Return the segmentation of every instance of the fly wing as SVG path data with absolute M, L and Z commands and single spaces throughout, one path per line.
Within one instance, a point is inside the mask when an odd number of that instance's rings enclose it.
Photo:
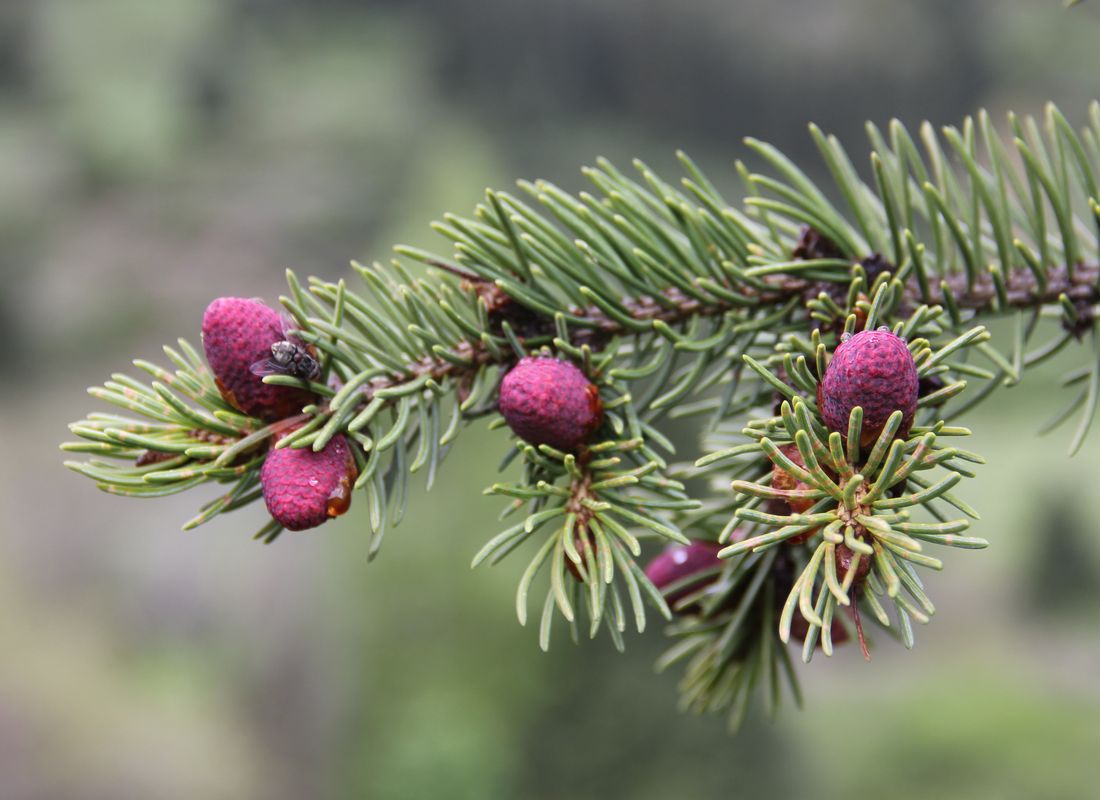
M 269 375 L 285 375 L 287 371 L 271 359 L 264 359 L 256 362 L 250 365 L 250 370 L 253 374 L 261 377 Z

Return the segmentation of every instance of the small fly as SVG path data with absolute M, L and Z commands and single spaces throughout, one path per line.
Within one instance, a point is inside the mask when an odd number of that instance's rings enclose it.
M 277 375 L 286 375 L 307 381 L 317 380 L 321 373 L 321 367 L 313 347 L 305 344 L 288 334 L 293 326 L 292 320 L 284 316 L 282 327 L 282 340 L 274 342 L 271 346 L 271 357 L 253 363 L 250 368 L 252 373 L 258 376 Z

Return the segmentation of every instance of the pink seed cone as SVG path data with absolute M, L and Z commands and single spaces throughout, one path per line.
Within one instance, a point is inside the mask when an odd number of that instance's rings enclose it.
M 715 542 L 700 540 L 692 540 L 689 545 L 672 544 L 655 557 L 646 567 L 645 574 L 657 589 L 661 590 L 694 574 L 720 567 L 724 563 L 716 556 L 722 546 Z M 665 596 L 666 601 L 671 609 L 683 598 L 697 591 L 714 579 L 713 575 L 677 590 Z
M 904 340 L 888 330 L 874 330 L 856 333 L 838 346 L 818 388 L 818 405 L 825 423 L 832 430 L 847 435 L 850 410 L 859 405 L 863 410 L 862 444 L 872 442 L 880 432 L 893 411 L 902 410 L 903 418 L 898 436 L 907 435 L 916 411 L 919 381 L 914 360 Z
M 513 432 L 528 443 L 535 445 L 546 444 L 562 451 L 573 451 L 586 442 L 599 427 L 603 418 L 603 409 L 598 390 L 579 368 L 570 363 L 547 357 L 526 357 L 508 372 L 502 382 L 499 399 L 499 409 Z
M 246 414 L 268 421 L 275 421 L 300 413 L 304 406 L 317 401 L 315 394 L 298 388 L 265 384 L 262 379 L 251 371 L 252 364 L 271 358 L 271 345 L 284 339 L 281 315 L 260 301 L 246 298 L 224 297 L 213 301 L 205 311 L 202 324 L 204 350 L 222 396 L 230 404 Z
M 357 473 L 353 455 L 345 436 L 337 435 L 318 453 L 308 447 L 299 449 L 290 448 L 274 449 L 268 453 L 261 471 L 261 481 L 265 502 L 271 516 L 289 530 L 296 531 L 316 527 L 329 519 L 343 514 L 350 505 L 351 488 Z

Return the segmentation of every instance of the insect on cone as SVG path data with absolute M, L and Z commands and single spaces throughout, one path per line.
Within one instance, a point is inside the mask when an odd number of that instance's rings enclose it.
M 273 357 L 273 345 L 285 341 L 283 318 L 279 313 L 259 300 L 233 297 L 223 297 L 215 300 L 207 307 L 202 320 L 202 340 L 207 360 L 213 372 L 217 386 L 226 402 L 248 415 L 267 421 L 276 421 L 300 413 L 303 407 L 316 401 L 316 395 L 302 388 L 266 384 L 253 370 L 253 366 Z

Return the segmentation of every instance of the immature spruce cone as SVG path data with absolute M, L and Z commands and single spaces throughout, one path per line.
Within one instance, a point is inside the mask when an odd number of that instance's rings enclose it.
M 503 379 L 499 396 L 499 410 L 515 434 L 532 445 L 545 444 L 563 451 L 574 451 L 588 440 L 599 427 L 603 418 L 603 409 L 598 390 L 579 368 L 570 363 L 549 357 L 526 357 L 519 361 Z
M 315 527 L 330 519 L 345 513 L 350 505 L 352 485 L 357 477 L 357 468 L 348 442 L 343 435 L 337 435 L 318 453 L 307 447 L 299 449 L 290 448 L 274 449 L 268 453 L 261 470 L 261 483 L 265 502 L 271 516 L 289 530 L 297 531 Z
M 857 554 L 845 544 L 841 543 L 835 548 L 835 566 L 838 579 L 843 581 Z M 872 557 L 861 553 L 852 586 L 861 586 L 870 570 Z
M 779 515 L 788 514 L 804 514 L 818 501 L 812 499 L 800 498 L 790 498 L 785 500 L 777 499 L 769 500 L 768 511 Z M 797 479 L 777 465 L 773 465 L 772 487 L 779 490 L 787 491 L 796 490 L 800 491 L 815 488 Z M 792 443 L 780 446 L 779 450 L 798 466 L 805 469 L 805 464 L 796 444 Z M 785 540 L 791 544 L 798 544 L 806 541 L 820 529 L 814 528 Z M 835 475 L 829 475 L 835 479 Z
M 832 430 L 847 435 L 850 410 L 859 405 L 863 410 L 862 444 L 875 441 L 893 411 L 902 410 L 903 418 L 897 436 L 906 436 L 912 423 L 918 401 L 918 379 L 916 365 L 905 341 L 887 329 L 860 332 L 852 336 L 838 346 L 817 389 L 818 406 L 826 425 Z
M 226 402 L 248 415 L 268 421 L 275 421 L 300 413 L 303 407 L 318 400 L 313 393 L 299 388 L 267 384 L 251 370 L 252 365 L 272 356 L 272 344 L 284 340 L 282 316 L 259 300 L 223 296 L 213 301 L 205 311 L 202 324 L 203 347 L 218 387 Z
M 694 574 L 712 570 L 723 565 L 717 554 L 723 547 L 715 542 L 695 539 L 687 545 L 672 544 L 650 561 L 645 570 L 646 575 L 657 589 L 661 590 Z M 716 576 L 712 575 L 690 584 L 665 595 L 666 602 L 671 609 L 683 598 L 701 589 L 715 580 Z M 685 613 L 691 609 L 681 609 Z

